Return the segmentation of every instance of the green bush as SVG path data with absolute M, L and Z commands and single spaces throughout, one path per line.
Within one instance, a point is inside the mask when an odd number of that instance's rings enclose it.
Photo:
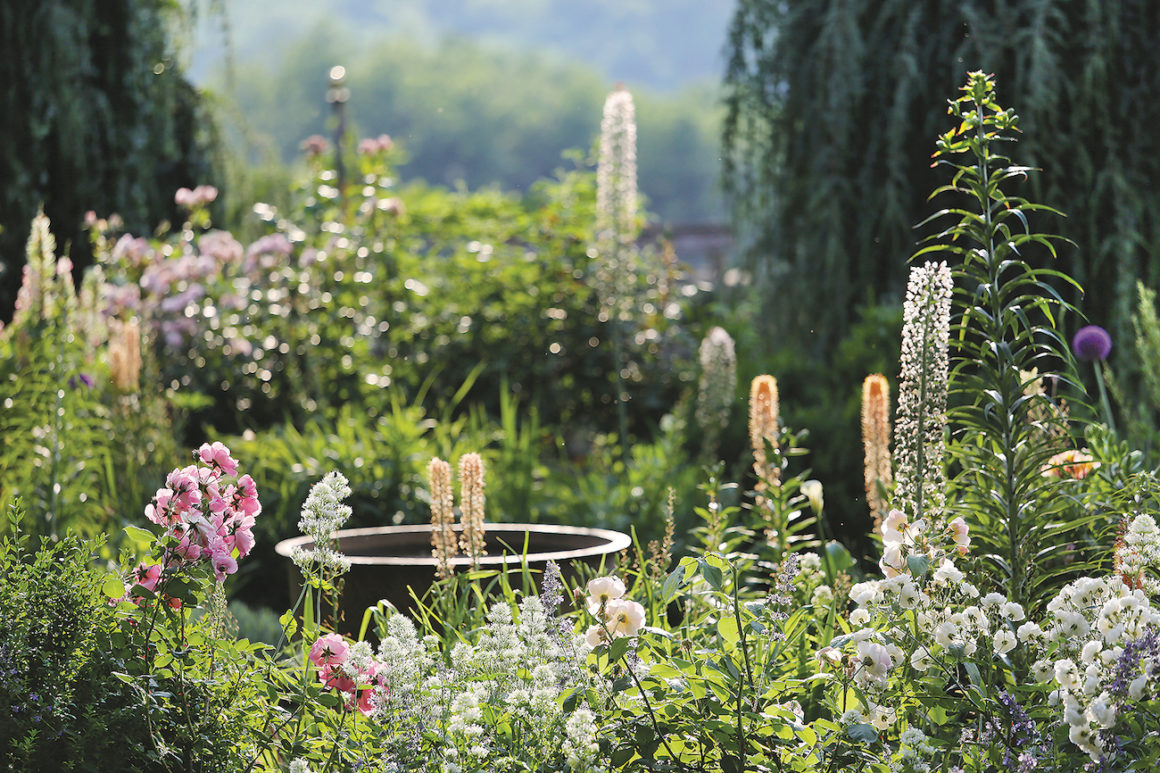
M 36 548 L 25 527 L 23 506 L 17 502 L 6 515 L 8 534 L 0 542 L 0 716 L 0 766 L 7 770 L 34 771 L 56 769 L 79 762 L 78 770 L 125 769 L 142 762 L 145 722 L 128 691 L 111 674 L 120 666 L 109 645 L 114 613 L 101 589 L 106 574 L 90 565 L 102 541 L 68 536 L 57 542 L 42 540 Z

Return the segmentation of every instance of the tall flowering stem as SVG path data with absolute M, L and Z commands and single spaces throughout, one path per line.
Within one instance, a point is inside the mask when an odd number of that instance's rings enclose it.
M 791 492 L 782 491 L 781 479 L 782 455 L 780 445 L 781 428 L 779 424 L 779 397 L 777 380 L 772 375 L 764 374 L 755 378 L 751 383 L 749 405 L 749 432 L 753 456 L 753 470 L 756 478 L 754 507 L 764 522 L 766 543 L 775 548 L 778 559 L 789 551 L 790 536 L 786 516 L 787 497 Z
M 863 384 L 861 417 L 864 452 L 864 478 L 866 497 L 875 531 L 879 528 L 888 509 L 886 495 L 893 483 L 892 459 L 890 448 L 891 425 L 890 420 L 890 390 L 888 381 L 881 373 L 867 376 Z
M 1042 599 L 1065 581 L 1067 566 L 1057 554 L 1073 538 L 1065 533 L 1090 527 L 1090 518 L 1054 518 L 1067 503 L 1058 493 L 1059 481 L 1039 474 L 1042 465 L 1058 448 L 1035 440 L 1033 433 L 1043 433 L 1029 417 L 1029 411 L 1057 419 L 1063 416 L 1046 393 L 1026 396 L 1024 374 L 1034 371 L 1076 384 L 1074 360 L 1056 326 L 1061 312 L 1073 310 L 1049 282 L 1079 285 L 1061 272 L 1035 267 L 1027 261 L 1056 256 L 1057 237 L 1031 231 L 1030 218 L 1058 212 L 1002 191 L 1009 181 L 1025 178 L 1032 169 L 1015 165 L 1002 154 L 1002 143 L 1013 142 L 1019 116 L 997 104 L 992 77 L 974 71 L 959 98 L 949 103 L 954 126 L 938 139 L 934 162 L 952 171 L 951 183 L 935 190 L 934 198 L 949 193 L 955 201 L 925 222 L 950 220 L 913 256 L 950 255 L 956 259 L 956 318 L 952 333 L 956 354 L 950 374 L 952 450 L 959 471 L 952 485 L 962 493 L 955 502 L 1011 599 L 1024 604 Z
M 459 461 L 461 534 L 460 545 L 463 552 L 477 565 L 481 557 L 486 555 L 484 518 L 485 514 L 484 475 L 484 468 L 482 459 L 478 453 L 469 453 L 462 456 Z
M 896 451 L 897 455 L 895 505 L 912 521 L 925 518 L 932 522 L 941 521 L 945 510 L 946 475 L 944 430 L 946 425 L 949 332 L 952 285 L 951 271 L 945 263 L 916 266 L 911 269 L 904 308 L 899 396 L 896 430 Z
M 621 326 L 622 318 L 632 312 L 626 305 L 635 297 L 634 286 L 635 243 L 638 235 L 637 208 L 636 126 L 634 104 L 630 93 L 619 86 L 606 100 L 603 112 L 597 178 L 596 230 L 597 286 L 601 302 L 601 317 L 610 324 L 613 347 L 620 447 L 626 449 L 628 436 L 627 396 L 624 385 L 623 344 Z
M 597 245 L 607 281 L 603 300 L 610 305 L 614 303 L 625 274 L 630 269 L 629 254 L 638 236 L 637 221 L 638 197 L 637 182 L 635 109 L 631 94 L 622 87 L 612 92 L 606 100 L 603 111 L 597 178 L 597 197 L 596 212 Z
M 457 540 L 453 529 L 454 519 L 454 508 L 450 466 L 447 462 L 433 457 L 428 466 L 428 481 L 431 499 L 432 555 L 437 561 L 437 575 L 441 578 L 451 577 L 451 560 L 457 553 Z
M 730 410 L 736 389 L 736 358 L 734 341 L 727 331 L 719 327 L 713 327 L 702 342 L 699 351 L 701 371 L 696 412 L 697 422 L 703 433 L 703 448 L 706 457 L 715 458 L 720 438 L 729 420 Z

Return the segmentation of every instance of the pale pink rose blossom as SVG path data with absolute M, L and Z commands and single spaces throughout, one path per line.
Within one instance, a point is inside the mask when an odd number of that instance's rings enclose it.
M 621 598 L 626 593 L 626 586 L 618 577 L 612 576 L 596 578 L 588 582 L 587 587 L 589 598 L 587 602 L 587 609 L 593 615 L 598 614 L 603 606 L 613 600 Z
M 331 633 L 318 638 L 311 648 L 309 659 L 319 667 L 344 664 L 349 651 L 349 646 L 341 635 Z

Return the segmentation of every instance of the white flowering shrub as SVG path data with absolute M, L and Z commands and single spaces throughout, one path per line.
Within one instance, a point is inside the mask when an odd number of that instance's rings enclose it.
M 1117 557 L 1121 572 L 1103 577 L 1084 576 L 1065 586 L 1046 606 L 1047 615 L 1039 622 L 1026 622 L 1017 632 L 1032 657 L 1031 676 L 1048 691 L 1047 703 L 1056 709 L 1053 724 L 1066 727 L 1068 740 L 1096 762 L 1118 756 L 1126 737 L 1138 742 L 1146 739 L 1131 729 L 1134 720 L 1153 714 L 1149 705 L 1155 701 L 1160 683 L 1160 610 L 1151 603 L 1156 581 L 1146 571 L 1157 564 L 1158 536 L 1154 519 L 1145 513 L 1134 518 L 1127 528 Z M 1160 752 L 1159 744 L 1152 751 Z
M 486 626 L 442 653 L 437 636 L 420 637 L 412 620 L 396 613 L 381 625 L 381 638 L 374 660 L 383 677 L 379 685 L 381 696 L 367 716 L 384 745 L 380 763 L 387 769 L 399 771 L 513 771 L 536 770 L 603 771 L 597 752 L 595 716 L 583 705 L 567 712 L 562 708 L 565 694 L 587 682 L 585 664 L 589 650 L 583 636 L 561 628 L 560 622 L 545 607 L 538 596 L 521 599 L 516 615 L 507 601 L 497 601 L 488 609 Z

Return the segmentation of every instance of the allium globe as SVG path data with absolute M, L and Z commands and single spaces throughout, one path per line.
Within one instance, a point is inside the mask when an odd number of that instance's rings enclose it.
M 1076 333 L 1072 340 L 1072 349 L 1078 359 L 1086 362 L 1101 361 L 1107 358 L 1112 348 L 1112 341 L 1110 335 L 1104 328 L 1094 325 L 1090 325 L 1082 328 Z

